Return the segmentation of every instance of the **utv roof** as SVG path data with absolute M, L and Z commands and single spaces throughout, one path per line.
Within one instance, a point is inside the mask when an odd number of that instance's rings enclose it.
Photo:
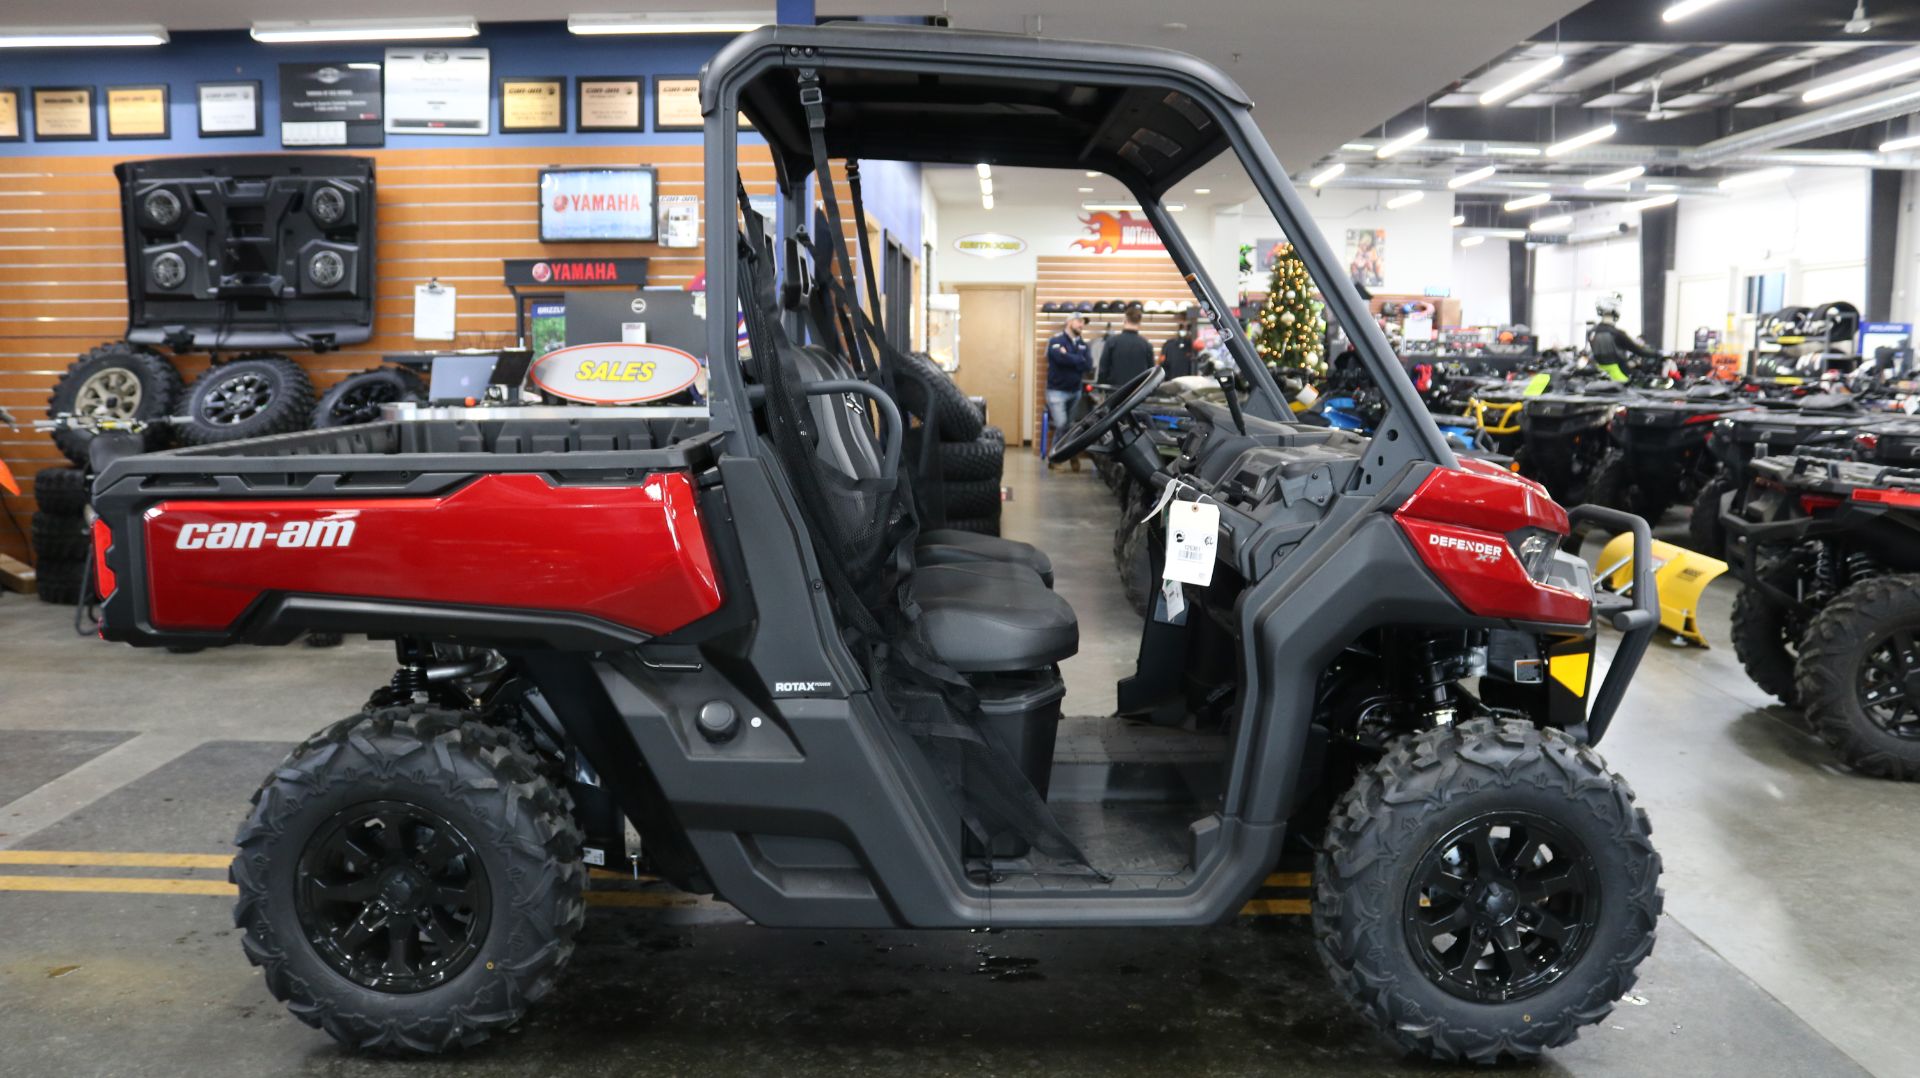
M 702 111 L 712 120 L 723 86 L 738 86 L 740 107 L 770 145 L 783 183 L 808 175 L 813 165 L 797 79 L 802 67 L 818 70 L 827 108 L 826 144 L 834 157 L 1101 170 L 1145 194 L 1161 192 L 1226 148 L 1227 136 L 1216 116 L 1222 110 L 1252 106 L 1244 91 L 1214 67 L 1190 55 L 1160 48 L 877 24 L 843 24 L 821 27 L 765 27 L 735 39 L 710 61 L 702 85 Z

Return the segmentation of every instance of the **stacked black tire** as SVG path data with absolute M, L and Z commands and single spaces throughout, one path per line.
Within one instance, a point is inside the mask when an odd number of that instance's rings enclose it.
M 908 434 L 903 449 L 904 466 L 915 474 L 918 494 L 923 505 L 938 505 L 944 515 L 944 527 L 990 535 L 1000 534 L 1005 443 L 1004 432 L 985 423 L 981 412 L 937 365 L 916 353 L 896 370 L 896 390 L 905 411 L 921 423 Z M 930 451 L 926 440 L 931 433 L 936 440 Z
M 34 476 L 34 492 L 38 507 L 32 516 L 31 531 L 38 598 L 47 603 L 72 605 L 79 600 L 91 544 L 86 514 L 89 493 L 85 474 L 81 468 L 57 467 L 42 470 Z

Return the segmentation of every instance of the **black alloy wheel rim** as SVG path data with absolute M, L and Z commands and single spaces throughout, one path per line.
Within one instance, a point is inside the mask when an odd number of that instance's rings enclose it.
M 430 989 L 461 973 L 480 952 L 490 925 L 490 893 L 486 871 L 471 842 L 456 828 L 430 810 L 401 801 L 378 801 L 345 809 L 317 831 L 302 852 L 294 885 L 296 916 L 310 945 L 330 967 L 357 985 L 382 992 L 407 993 Z
M 332 420 L 343 425 L 366 423 L 379 419 L 382 405 L 399 401 L 402 395 L 398 387 L 383 381 L 370 381 L 364 384 L 347 388 L 332 408 Z
M 252 419 L 264 410 L 273 397 L 273 387 L 267 378 L 257 373 L 245 372 L 225 379 L 210 391 L 203 409 L 208 420 L 219 426 L 234 426 Z
M 1474 1002 L 1495 1003 L 1525 998 L 1545 990 L 1577 965 L 1595 934 L 1600 908 L 1597 876 L 1590 853 L 1567 829 L 1542 816 L 1524 812 L 1485 813 L 1458 826 L 1431 847 L 1415 868 L 1405 900 L 1404 935 L 1424 975 L 1449 994 Z
M 1857 679 L 1859 703 L 1868 720 L 1881 730 L 1902 740 L 1920 740 L 1920 651 L 1916 651 L 1915 632 L 1910 628 L 1900 628 L 1874 641 L 1861 662 Z

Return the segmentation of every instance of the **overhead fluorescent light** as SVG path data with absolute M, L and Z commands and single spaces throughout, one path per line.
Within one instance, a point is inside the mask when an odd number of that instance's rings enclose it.
M 1496 166 L 1488 165 L 1456 176 L 1449 180 L 1446 186 L 1451 190 L 1456 190 L 1484 179 L 1494 174 L 1497 170 Z
M 986 210 L 993 210 L 995 203 L 994 196 L 990 193 L 982 193 L 982 207 Z
M 1309 187 L 1317 189 L 1344 173 L 1347 167 L 1345 163 L 1336 162 L 1312 177 L 1309 181 Z
M 1082 203 L 1082 209 L 1091 212 L 1141 212 L 1141 207 L 1137 202 L 1114 201 L 1088 201 Z
M 1496 156 L 1539 157 L 1542 153 L 1541 148 L 1528 146 L 1489 145 L 1484 149 L 1487 154 Z
M 1920 134 L 1913 134 L 1886 141 L 1879 145 L 1878 152 L 1889 153 L 1916 147 L 1920 147 Z
M 637 35 L 741 34 L 773 21 L 771 13 L 763 11 L 723 11 L 717 12 L 608 13 L 572 14 L 567 19 L 569 32 L 578 35 Z
M 1617 132 L 1617 126 L 1610 123 L 1592 129 L 1547 147 L 1544 154 L 1548 157 L 1557 157 L 1572 151 L 1613 137 Z
M 1784 166 L 1757 170 L 1728 176 L 1719 181 L 1718 187 L 1723 190 L 1736 190 L 1779 181 L 1783 179 L 1794 171 L 1792 167 Z
M 1512 180 L 1506 186 L 1525 189 L 1550 189 L 1554 186 L 1551 182 L 1531 180 Z
M 1645 166 L 1634 166 L 1610 173 L 1590 178 L 1583 182 L 1583 187 L 1587 189 L 1599 189 L 1625 186 L 1633 180 L 1645 174 L 1646 170 Z
M 1483 93 L 1478 98 L 1479 104 L 1486 106 L 1497 104 L 1529 85 L 1560 69 L 1564 64 L 1564 56 L 1557 54 L 1527 68 Z
M 980 188 L 983 195 L 992 195 L 994 188 L 993 181 L 989 178 L 980 180 Z
M 1486 237 L 1483 235 L 1473 235 L 1463 238 L 1460 242 L 1461 248 L 1469 248 L 1484 244 Z
M 1426 192 L 1419 190 L 1413 190 L 1391 198 L 1385 204 L 1386 208 L 1392 210 L 1415 204 L 1424 199 Z
M 1626 204 L 1625 209 L 1642 212 L 1674 204 L 1678 201 L 1678 196 L 1673 194 L 1666 194 L 1632 202 Z
M 258 21 L 251 25 L 251 38 L 262 43 L 297 43 L 365 41 L 401 41 L 467 38 L 479 35 L 477 23 L 472 17 L 435 17 L 430 19 L 393 19 Z
M 1099 177 L 1103 174 L 1096 170 L 1087 170 L 1084 176 L 1091 178 Z
M 1092 187 L 1080 187 L 1076 189 L 1079 193 L 1085 194 L 1092 193 L 1096 190 Z
M 1549 193 L 1540 193 L 1525 196 L 1506 202 L 1502 208 L 1507 212 L 1516 212 L 1545 204 L 1552 199 Z
M 1348 152 L 1372 152 L 1376 147 L 1374 144 L 1365 142 L 1348 142 L 1341 144 L 1340 150 Z
M 1466 224 L 1466 216 L 1462 214 L 1457 214 L 1452 217 L 1451 222 L 1452 227 L 1460 227 Z
M 989 163 L 981 162 L 976 165 L 976 171 L 979 177 L 983 179 L 990 178 L 991 174 L 991 167 Z
M 152 46 L 169 42 L 168 30 L 158 25 L 103 27 L 12 27 L 0 29 L 0 48 L 112 47 Z
M 1866 87 L 1893 80 L 1920 70 L 1920 56 L 1912 56 L 1900 61 L 1875 67 L 1813 87 L 1802 94 L 1803 103 L 1813 103 L 1852 92 Z
M 1429 128 L 1422 125 L 1389 140 L 1378 147 L 1375 152 L 1377 159 L 1387 159 L 1412 146 L 1426 139 L 1429 134 Z
M 1713 6 L 1722 0 L 1680 0 L 1680 2 L 1673 4 L 1664 10 L 1662 17 L 1664 22 L 1672 23 L 1686 18 L 1700 11 Z
M 1530 223 L 1529 232 L 1548 232 L 1561 231 L 1571 227 L 1573 220 L 1572 215 L 1564 214 L 1539 219 Z
M 1679 185 L 1671 183 L 1657 182 L 1648 182 L 1644 186 L 1647 191 L 1677 191 L 1681 189 Z
M 1194 195 L 1207 195 L 1211 194 L 1211 188 L 1198 187 L 1193 190 Z

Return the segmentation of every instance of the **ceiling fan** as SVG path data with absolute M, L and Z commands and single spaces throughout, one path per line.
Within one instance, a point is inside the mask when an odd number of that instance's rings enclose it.
M 1883 4 L 1879 14 L 1869 16 L 1866 0 L 1855 0 L 1850 17 L 1846 19 L 1824 18 L 1819 21 L 1849 35 L 1864 35 L 1913 18 L 1912 12 L 1900 12 L 1889 14 Z
M 1661 102 L 1661 91 L 1662 83 L 1660 78 L 1656 76 L 1651 81 L 1652 97 L 1650 107 L 1644 114 L 1644 118 L 1649 121 L 1659 121 L 1685 115 L 1685 110 L 1676 110 L 1663 108 Z

